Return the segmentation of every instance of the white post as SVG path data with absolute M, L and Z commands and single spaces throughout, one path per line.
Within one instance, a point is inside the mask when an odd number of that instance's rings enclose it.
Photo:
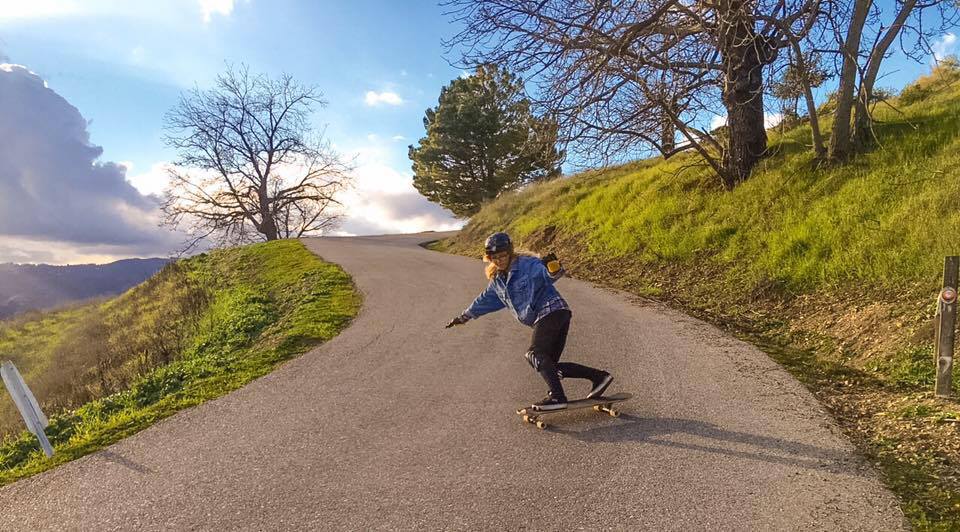
M 26 423 L 28 430 L 37 437 L 44 452 L 47 457 L 52 457 L 54 453 L 53 449 L 45 434 L 44 429 L 49 423 L 47 419 L 42 412 L 37 401 L 27 386 L 21 375 L 12 362 L 8 361 L 0 365 L 0 375 L 7 389 Z

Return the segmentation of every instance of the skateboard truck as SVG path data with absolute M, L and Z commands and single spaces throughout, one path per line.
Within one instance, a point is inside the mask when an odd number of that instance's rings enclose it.
M 568 403 L 566 408 L 554 410 L 539 410 L 533 405 L 517 409 L 516 413 L 522 416 L 522 420 L 526 423 L 535 425 L 538 429 L 544 429 L 548 427 L 547 423 L 541 419 L 544 416 L 577 409 L 592 407 L 594 411 L 605 413 L 612 417 L 619 417 L 620 412 L 612 406 L 616 403 L 630 399 L 633 395 L 626 393 L 621 393 L 608 397 L 599 397 L 591 399 L 584 399 L 572 401 Z

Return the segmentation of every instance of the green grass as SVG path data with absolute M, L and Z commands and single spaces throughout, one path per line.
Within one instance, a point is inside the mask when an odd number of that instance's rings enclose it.
M 705 258 L 727 272 L 727 281 L 755 286 L 773 278 L 791 289 L 808 291 L 855 282 L 890 288 L 920 281 L 927 288 L 937 280 L 931 275 L 949 252 L 957 252 L 956 239 L 942 236 L 960 234 L 960 183 L 955 173 L 960 157 L 960 90 L 954 88 L 903 108 L 903 116 L 884 107 L 877 108 L 879 147 L 845 165 L 817 167 L 810 150 L 800 149 L 810 136 L 808 126 L 771 136 L 771 156 L 763 161 L 748 181 L 729 193 L 719 189 L 706 169 L 687 168 L 695 159 L 689 154 L 666 161 L 655 159 L 533 186 L 520 192 L 508 194 L 487 206 L 470 221 L 465 234 L 472 239 L 506 225 L 521 246 L 543 227 L 555 227 L 562 233 L 579 235 L 589 253 L 605 257 L 636 256 L 651 264 L 669 261 L 690 265 Z
M 877 104 L 876 146 L 841 165 L 817 162 L 810 148 L 810 126 L 768 132 L 770 152 L 744 183 L 727 193 L 693 153 L 595 170 L 506 193 L 482 208 L 458 235 L 433 247 L 443 251 L 479 256 L 485 236 L 505 229 L 520 249 L 537 252 L 556 251 L 575 275 L 637 293 L 662 298 L 694 315 L 747 334 L 818 395 L 843 408 L 834 412 L 842 419 L 852 412 L 881 410 L 888 396 L 931 389 L 934 377 L 930 307 L 940 285 L 944 256 L 960 254 L 960 82 L 960 64 L 915 81 L 892 105 Z M 941 449 L 955 449 L 958 441 L 916 443 L 924 451 L 912 457 L 877 449 L 876 434 L 895 440 L 917 418 L 933 423 L 954 418 L 956 407 L 913 406 L 887 413 L 905 424 L 888 426 L 871 419 L 843 419 L 857 444 L 878 463 L 914 526 L 923 530 L 949 529 L 960 522 L 960 493 L 953 487 L 954 479 L 935 473 L 945 466 L 933 459 Z M 864 304 L 878 302 L 889 314 L 860 313 Z M 833 130 L 828 115 L 821 116 L 826 136 Z M 871 343 L 877 347 L 866 355 L 855 350 Z M 896 319 L 899 327 L 883 327 Z
M 34 437 L 25 431 L 8 436 L 0 446 L 0 485 L 34 474 L 94 451 L 141 430 L 178 411 L 225 394 L 271 371 L 277 364 L 337 335 L 359 311 L 360 297 L 347 274 L 338 267 L 321 261 L 297 241 L 277 241 L 210 253 L 184 260 L 174 269 L 107 303 L 44 316 L 43 320 L 11 324 L 4 328 L 0 348 L 17 346 L 22 354 L 18 361 L 31 369 L 24 377 L 28 382 L 43 373 L 44 359 L 55 358 L 56 346 L 74 342 L 80 315 L 93 313 L 105 338 L 124 338 L 128 345 L 136 345 L 138 338 L 124 336 L 110 325 L 130 330 L 147 330 L 148 321 L 181 322 L 178 327 L 163 329 L 170 336 L 182 335 L 182 348 L 172 359 L 135 374 L 124 388 L 53 416 L 46 432 L 57 453 L 51 460 L 44 457 Z M 175 285 L 203 287 L 199 305 L 173 305 L 167 298 Z M 139 368 L 136 355 L 118 366 L 117 372 Z M 197 314 L 191 317 L 176 313 L 185 309 Z M 167 301 L 168 305 L 148 305 L 149 301 Z M 57 338 L 45 338 L 56 332 Z
M 931 342 L 930 344 L 911 346 L 898 351 L 888 358 L 873 361 L 866 367 L 885 376 L 890 383 L 903 390 L 910 390 L 920 388 L 932 389 L 936 376 L 936 368 L 933 362 L 935 359 L 933 346 Z

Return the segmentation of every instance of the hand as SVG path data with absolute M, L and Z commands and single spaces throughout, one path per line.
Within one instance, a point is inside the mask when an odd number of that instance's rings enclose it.
M 553 274 L 563 268 L 555 253 L 551 253 L 541 258 L 542 263 L 546 266 L 549 273 Z
M 448 328 L 466 323 L 470 319 L 465 314 L 461 314 L 449 322 L 444 328 Z

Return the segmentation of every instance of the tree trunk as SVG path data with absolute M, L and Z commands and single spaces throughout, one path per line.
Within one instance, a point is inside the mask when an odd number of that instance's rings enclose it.
M 751 170 L 766 152 L 767 140 L 765 131 L 762 86 L 762 66 L 767 60 L 767 47 L 755 33 L 753 17 L 749 13 L 749 3 L 742 0 L 726 0 L 721 3 L 721 16 L 719 41 L 725 78 L 722 99 L 727 111 L 727 120 L 729 135 L 722 163 L 724 172 L 721 176 L 724 187 L 729 190 L 747 178 Z
M 854 113 L 854 121 L 852 133 L 852 149 L 860 150 L 866 147 L 870 144 L 870 131 L 872 127 L 872 121 L 869 110 L 869 104 L 872 94 L 872 85 L 868 86 L 865 79 L 861 84 L 858 93 Z
M 278 230 L 275 222 L 273 218 L 268 216 L 265 220 L 263 227 L 263 233 L 268 241 L 278 240 Z
M 915 5 L 917 0 L 905 0 L 894 22 L 877 44 L 870 55 L 857 98 L 853 132 L 853 142 L 857 148 L 865 147 L 871 141 L 872 119 L 869 110 L 869 105 L 872 98 L 872 93 L 881 63 L 889 47 L 899 33 Z
M 676 135 L 676 130 L 672 122 L 668 116 L 663 116 L 661 127 L 661 152 L 664 153 L 664 159 L 668 158 L 670 153 L 676 148 L 676 143 L 675 139 Z M 676 112 L 673 108 L 671 111 Z
M 872 0 L 856 0 L 852 19 L 842 48 L 843 58 L 840 81 L 837 96 L 837 105 L 830 144 L 829 157 L 834 160 L 842 160 L 849 156 L 851 149 L 850 121 L 853 104 L 853 95 L 856 83 L 860 44 L 862 32 L 869 9 Z
M 822 134 L 820 130 L 816 106 L 812 91 L 809 86 L 805 86 L 805 98 L 808 111 L 808 115 L 810 120 L 812 140 L 816 156 L 819 160 L 825 158 L 827 154 L 827 150 L 824 144 Z
M 266 179 L 260 187 L 260 205 L 261 225 L 259 229 L 265 237 L 267 241 L 273 241 L 278 239 L 278 229 L 274 218 L 270 208 L 270 204 L 266 184 Z
M 804 76 L 803 83 L 804 97 L 810 121 L 813 146 L 817 158 L 822 159 L 826 157 L 827 151 L 823 141 L 822 134 L 820 129 L 816 105 L 808 77 Z M 801 72 L 809 72 L 809 66 L 807 64 L 799 44 L 796 40 L 791 39 L 794 52 L 797 61 L 797 65 Z

